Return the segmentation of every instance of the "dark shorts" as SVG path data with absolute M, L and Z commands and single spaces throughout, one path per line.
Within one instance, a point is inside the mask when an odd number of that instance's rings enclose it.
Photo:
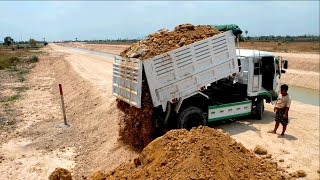
M 282 124 L 283 126 L 287 126 L 289 122 L 288 121 L 288 116 L 287 118 L 283 118 L 284 113 L 285 115 L 285 110 L 277 110 L 276 112 L 275 121 Z

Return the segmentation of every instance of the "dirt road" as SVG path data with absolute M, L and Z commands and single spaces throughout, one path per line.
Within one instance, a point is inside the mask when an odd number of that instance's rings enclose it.
M 87 49 L 89 50 L 101 52 L 113 54 L 119 54 L 126 48 L 130 46 L 125 44 L 121 45 L 103 44 L 96 44 L 78 43 L 59 43 L 60 46 L 67 46 L 71 47 Z

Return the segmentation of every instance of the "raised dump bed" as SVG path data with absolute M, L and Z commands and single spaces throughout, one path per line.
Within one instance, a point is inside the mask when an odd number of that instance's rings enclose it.
M 194 43 L 142 61 L 138 59 L 118 57 L 116 57 L 113 66 L 113 94 L 119 99 L 139 108 L 141 107 L 142 75 L 144 69 L 153 103 L 154 108 L 162 105 L 164 112 L 168 102 L 174 103 L 180 100 L 185 99 L 198 93 L 201 88 L 206 86 L 211 83 L 238 72 L 238 67 L 234 36 L 231 30 Z

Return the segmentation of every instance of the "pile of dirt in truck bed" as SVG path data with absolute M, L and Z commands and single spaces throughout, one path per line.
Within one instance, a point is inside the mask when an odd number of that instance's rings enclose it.
M 160 30 L 153 34 L 148 35 L 147 38 L 132 45 L 119 54 L 120 56 L 133 58 L 138 58 L 142 60 L 147 59 L 178 48 L 204 39 L 215 35 L 221 32 L 217 29 L 207 25 L 203 26 L 204 25 L 195 26 L 191 24 L 182 24 L 178 26 L 172 31 L 164 29 Z
M 268 160 L 257 157 L 253 152 L 246 149 L 242 144 L 238 143 L 228 135 L 212 128 L 204 127 L 200 126 L 189 131 L 183 129 L 179 130 L 172 130 L 151 142 L 142 152 L 139 157 L 133 160 L 127 164 L 121 165 L 114 170 L 106 174 L 100 171 L 93 174 L 91 180 L 108 179 L 285 179 L 288 177 L 280 167 Z

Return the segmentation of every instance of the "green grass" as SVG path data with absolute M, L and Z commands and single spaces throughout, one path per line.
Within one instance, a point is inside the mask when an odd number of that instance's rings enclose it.
M 14 67 L 18 64 L 21 63 L 33 63 L 38 61 L 39 60 L 38 56 L 43 52 L 40 51 L 35 51 L 23 50 L 19 50 L 11 51 L 7 49 L 8 50 L 3 50 L 3 48 L 0 48 L 0 70 Z
M 18 92 L 21 93 L 19 92 L 23 92 L 29 89 L 29 87 L 23 86 L 19 87 L 15 87 L 14 89 Z
M 14 101 L 18 99 L 20 95 L 18 94 L 11 96 L 7 98 L 7 101 Z
M 2 102 L 4 102 L 15 101 L 21 97 L 21 93 L 29 89 L 29 87 L 23 86 L 19 87 L 15 87 L 14 89 L 16 92 L 16 94 L 11 96 L 7 97 L 5 101 Z
M 38 49 L 44 47 L 44 44 L 42 43 L 37 43 L 36 46 L 31 46 L 28 44 L 15 44 L 11 46 L 5 46 L 2 44 L 0 44 L 0 49 L 8 50 L 12 50 L 12 48 L 16 50 L 17 49 Z
M 18 80 L 19 82 L 23 82 L 27 80 L 26 79 L 24 76 L 18 76 Z
M 16 65 L 19 61 L 19 59 L 16 54 L 0 54 L 0 69 L 4 69 L 9 68 Z

